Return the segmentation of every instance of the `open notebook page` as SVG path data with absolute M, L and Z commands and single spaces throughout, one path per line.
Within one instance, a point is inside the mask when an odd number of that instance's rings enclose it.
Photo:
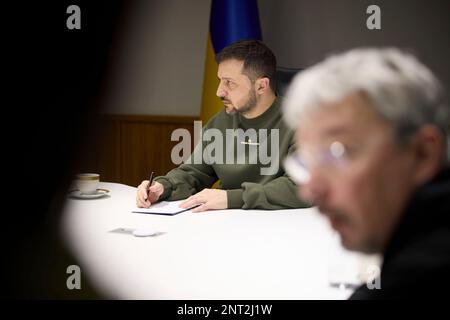
M 198 205 L 193 206 L 189 208 L 180 208 L 179 205 L 185 200 L 180 200 L 178 201 L 165 201 L 159 202 L 150 206 L 150 208 L 137 208 L 137 207 L 132 210 L 132 212 L 139 213 L 155 214 L 168 215 L 174 215 L 191 209 L 198 206 Z

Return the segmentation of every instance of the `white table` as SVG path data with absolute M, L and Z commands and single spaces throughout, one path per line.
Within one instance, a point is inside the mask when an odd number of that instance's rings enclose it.
M 111 190 L 109 196 L 93 200 L 82 200 L 68 199 L 62 221 L 62 228 L 68 245 L 80 263 L 81 272 L 86 272 L 95 287 L 101 292 L 112 298 L 129 299 L 345 299 L 351 294 L 351 290 L 335 288 L 329 285 L 330 278 L 337 267 L 355 273 L 358 255 L 349 253 L 341 249 L 336 237 L 325 218 L 319 215 L 316 209 L 304 209 L 269 211 L 257 210 L 224 210 L 199 213 L 186 212 L 173 216 L 166 216 L 132 213 L 135 203 L 136 188 L 116 183 L 101 183 L 99 187 Z M 159 236 L 143 238 L 108 232 L 119 227 L 129 227 L 134 228 L 151 227 L 165 233 Z

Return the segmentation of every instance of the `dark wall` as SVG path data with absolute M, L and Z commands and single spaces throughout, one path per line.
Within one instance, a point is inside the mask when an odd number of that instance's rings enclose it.
M 344 0 L 340 1 L 326 0 L 285 0 L 281 1 L 265 0 L 258 0 L 259 5 L 263 35 L 265 41 L 275 51 L 280 65 L 286 67 L 307 67 L 318 62 L 333 52 L 338 52 L 361 46 L 394 46 L 403 48 L 413 51 L 428 66 L 437 74 L 446 87 L 450 92 L 450 21 L 449 17 L 450 5 L 449 0 Z M 367 7 L 373 4 L 378 5 L 381 9 L 381 30 L 370 30 L 366 29 Z

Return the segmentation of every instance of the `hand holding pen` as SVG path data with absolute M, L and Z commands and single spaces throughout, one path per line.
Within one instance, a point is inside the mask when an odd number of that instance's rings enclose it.
M 164 186 L 160 183 L 154 180 L 154 172 L 151 172 L 148 180 L 143 180 L 139 186 L 138 185 L 138 190 L 136 198 L 136 203 L 137 207 L 143 208 L 147 208 L 151 206 L 151 204 L 155 203 L 159 201 L 159 197 L 163 194 L 164 190 Z

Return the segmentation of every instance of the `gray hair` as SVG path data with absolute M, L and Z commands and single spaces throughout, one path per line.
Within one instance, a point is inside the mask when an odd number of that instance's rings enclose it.
M 450 118 L 449 108 L 443 88 L 439 81 L 428 68 L 421 63 L 413 56 L 394 48 L 377 49 L 373 48 L 359 48 L 337 55 L 332 56 L 320 63 L 299 73 L 293 80 L 287 92 L 283 107 L 284 119 L 291 128 L 296 128 L 303 112 L 317 109 L 325 104 L 339 100 L 352 93 L 363 92 L 369 99 L 375 111 L 392 123 L 397 133 L 399 141 L 403 141 L 418 129 L 425 124 L 434 124 L 442 131 L 447 147 Z M 447 149 L 447 160 L 449 151 Z

